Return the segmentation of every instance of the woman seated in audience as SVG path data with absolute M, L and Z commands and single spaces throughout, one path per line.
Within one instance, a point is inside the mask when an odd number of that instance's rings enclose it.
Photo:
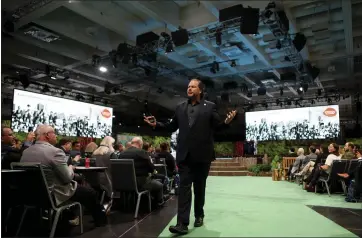
M 90 185 L 97 191 L 101 194 L 105 191 L 106 195 L 105 200 L 110 200 L 112 193 L 112 186 L 110 170 L 111 163 L 110 162 L 111 159 L 118 159 L 114 152 L 114 145 L 115 139 L 107 135 L 102 141 L 97 149 L 93 152 L 92 157 L 96 159 L 94 164 L 98 167 L 105 167 L 109 168 L 106 171 L 108 178 L 105 173 L 101 173 L 97 172 L 93 173 L 87 173 L 86 178 Z
M 156 154 L 155 158 L 157 162 L 158 161 L 163 158 L 165 161 L 167 169 L 167 173 L 168 177 L 172 177 L 175 174 L 176 166 L 175 158 L 173 157 L 169 151 L 169 144 L 165 142 L 164 142 L 160 144 L 160 152 Z
M 89 143 L 88 143 L 85 149 L 84 155 L 87 159 L 88 158 L 92 157 L 93 152 L 98 148 L 98 146 L 95 142 L 91 142 Z
M 307 189 L 311 187 L 313 188 L 317 183 L 320 176 L 328 176 L 331 171 L 331 168 L 334 160 L 340 160 L 339 147 L 336 143 L 331 143 L 328 147 L 329 154 L 324 164 L 325 165 L 320 165 L 316 167 L 314 172 L 306 179 L 304 181 L 309 185 L 305 185 Z

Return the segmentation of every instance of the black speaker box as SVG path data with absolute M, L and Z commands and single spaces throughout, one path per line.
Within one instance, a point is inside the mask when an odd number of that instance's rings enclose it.
M 136 39 L 136 45 L 138 46 L 142 46 L 149 43 L 159 40 L 160 36 L 153 32 L 148 32 L 137 36 Z
M 188 42 L 189 38 L 188 33 L 186 29 L 181 29 L 174 32 L 171 32 L 171 34 L 172 40 L 176 47 L 179 46 L 186 45 Z
M 237 5 L 220 10 L 219 11 L 219 22 L 222 22 L 237 18 L 242 16 L 243 12 L 243 8 L 244 9 L 242 4 L 238 4 L 240 5 Z
M 280 80 L 283 81 L 296 81 L 297 77 L 296 79 L 296 74 L 292 72 L 287 72 L 289 73 L 280 74 Z
M 240 33 L 243 34 L 256 34 L 258 33 L 259 21 L 259 14 L 260 10 L 256 8 L 244 8 L 242 11 L 242 17 L 240 27 Z

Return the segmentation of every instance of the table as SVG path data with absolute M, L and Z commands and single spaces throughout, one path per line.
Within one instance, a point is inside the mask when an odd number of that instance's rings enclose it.
M 89 167 L 87 168 L 83 166 L 75 166 L 74 169 L 75 171 L 82 172 L 88 172 L 86 171 L 93 172 L 105 172 L 105 170 L 109 169 L 106 167 Z
M 14 170 L 4 169 L 0 171 L 3 173 L 14 173 L 23 172 L 27 172 L 24 170 Z

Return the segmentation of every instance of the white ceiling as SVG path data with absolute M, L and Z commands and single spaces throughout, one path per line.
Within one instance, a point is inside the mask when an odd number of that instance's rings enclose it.
M 215 95 L 221 95 L 223 82 L 235 81 L 239 84 L 244 84 L 253 89 L 253 98 L 248 98 L 238 89 L 230 92 L 233 102 L 258 101 L 279 97 L 279 88 L 284 87 L 284 97 L 299 97 L 294 90 L 300 85 L 280 83 L 280 73 L 295 71 L 290 62 L 284 60 L 285 52 L 271 48 L 271 44 L 263 41 L 265 36 L 271 35 L 271 31 L 261 22 L 258 35 L 242 35 L 239 31 L 222 34 L 223 46 L 217 46 L 213 37 L 209 38 L 204 35 L 197 40 L 183 46 L 175 48 L 175 52 L 166 55 L 163 51 L 158 53 L 158 63 L 147 64 L 151 68 L 158 68 L 159 72 L 156 78 L 145 77 L 143 69 L 128 65 L 120 65 L 117 69 L 113 69 L 108 54 L 111 50 L 115 50 L 119 44 L 125 42 L 134 46 L 137 35 L 151 31 L 158 33 L 175 31 L 179 26 L 191 32 L 204 32 L 205 28 L 218 24 L 218 10 L 238 4 L 264 9 L 269 1 L 73 1 L 54 1 L 46 0 L 35 6 L 24 5 L 28 1 L 8 1 L 1 3 L 8 12 L 15 11 L 20 17 L 15 25 L 15 32 L 2 40 L 2 53 L 3 73 L 11 74 L 9 66 L 36 69 L 43 69 L 47 64 L 69 72 L 71 84 L 60 80 L 50 80 L 43 74 L 34 75 L 32 80 L 68 88 L 78 92 L 94 93 L 111 99 L 117 96 L 102 95 L 102 89 L 107 82 L 119 86 L 122 90 L 116 93 L 149 100 L 172 110 L 176 103 L 183 99 L 189 77 L 196 75 L 211 78 L 216 85 Z M 310 1 L 285 1 L 278 1 L 284 8 L 290 22 L 290 33 L 302 32 L 307 38 L 307 43 L 301 54 L 304 60 L 309 60 L 322 70 L 317 80 L 309 86 L 308 94 L 314 94 L 319 87 L 325 90 L 339 88 L 354 89 L 362 73 L 354 58 L 362 53 L 360 46 L 362 42 L 362 0 Z M 24 30 L 28 28 L 30 24 L 35 24 L 57 35 L 60 39 L 49 43 L 44 42 L 24 34 Z M 91 65 L 91 59 L 94 54 L 102 56 L 102 64 L 108 67 L 108 73 L 102 73 Z M 231 67 L 229 62 L 220 64 L 220 70 L 217 74 L 210 73 L 210 64 L 214 61 L 228 61 L 235 58 L 237 67 Z M 271 79 L 275 83 L 267 84 L 267 96 L 257 96 L 256 90 L 264 79 Z M 327 27 L 322 33 L 314 30 L 323 22 Z M 161 94 L 157 91 L 160 87 L 165 91 Z M 238 53 L 233 56 L 228 56 L 232 51 Z

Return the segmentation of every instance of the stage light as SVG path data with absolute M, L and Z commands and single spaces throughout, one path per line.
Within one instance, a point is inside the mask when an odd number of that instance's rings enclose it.
M 101 57 L 97 55 L 93 55 L 92 58 L 92 66 L 95 67 L 99 65 L 101 60 Z
M 232 60 L 231 65 L 231 67 L 236 67 L 236 64 L 235 60 Z
M 102 66 L 100 68 L 99 66 L 99 71 L 103 72 L 107 72 L 108 70 L 106 67 Z
M 303 33 L 297 33 L 295 36 L 294 40 L 293 41 L 292 40 L 293 44 L 299 53 L 304 47 L 305 47 L 307 39 Z
M 169 42 L 166 47 L 166 51 L 165 54 L 169 53 L 174 51 L 173 47 L 172 42 Z
M 216 40 L 216 44 L 218 45 L 221 45 L 222 43 L 222 33 L 219 31 L 215 33 Z

